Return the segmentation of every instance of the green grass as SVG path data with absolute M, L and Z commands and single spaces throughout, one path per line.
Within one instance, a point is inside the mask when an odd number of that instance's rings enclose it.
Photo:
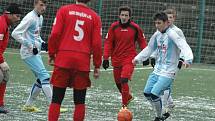
M 173 88 L 173 93 L 172 93 L 176 106 L 171 116 L 167 121 L 210 121 L 215 120 L 214 111 L 215 113 L 215 91 L 214 87 L 215 83 L 214 78 L 215 80 L 215 65 L 210 65 L 194 64 L 191 69 L 182 69 L 178 74 L 177 78 L 174 83 Z M 6 99 L 6 105 L 8 109 L 10 109 L 11 113 L 4 115 L 0 115 L 0 121 L 47 121 L 47 114 L 48 104 L 43 94 L 41 93 L 35 103 L 36 106 L 42 109 L 42 113 L 32 113 L 22 112 L 20 107 L 24 104 L 29 94 L 31 86 L 35 79 L 32 73 L 26 66 L 20 58 L 20 55 L 18 54 L 18 50 L 7 50 L 5 57 L 11 69 L 10 74 L 10 81 L 7 86 Z M 112 71 L 108 70 L 109 71 L 102 71 L 99 79 L 97 81 L 92 78 L 92 87 L 88 90 L 87 95 L 86 101 L 87 107 L 86 117 L 85 121 L 116 121 L 117 113 L 119 111 L 120 107 L 121 98 L 114 83 L 113 78 Z M 133 121 L 151 121 L 154 117 L 154 113 L 150 105 L 143 95 L 143 89 L 148 76 L 152 69 L 147 69 L 148 67 L 140 70 L 135 70 L 132 81 L 129 83 L 131 87 L 133 94 L 135 98 L 129 106 L 129 108 L 133 113 L 134 116 Z M 66 113 L 62 113 L 60 117 L 60 121 L 67 121 L 72 120 L 73 105 L 72 90 L 68 88 L 63 104 L 63 106 L 68 108 L 70 110 Z M 47 69 L 51 71 L 53 68 L 47 65 L 47 56 L 45 53 L 44 58 L 44 62 L 47 66 Z

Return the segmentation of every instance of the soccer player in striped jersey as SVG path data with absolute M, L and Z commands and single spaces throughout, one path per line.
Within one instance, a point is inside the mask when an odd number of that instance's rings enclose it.
M 171 28 L 181 37 L 186 40 L 185 36 L 184 35 L 182 30 L 175 25 L 174 26 L 174 22 L 176 19 L 176 10 L 174 9 L 167 9 L 163 11 L 167 14 L 170 28 Z M 165 108 L 166 109 L 165 112 L 167 112 L 173 108 L 175 106 L 170 92 L 171 92 L 171 88 L 169 89 L 168 89 L 164 91 L 164 95 L 162 96 L 163 104 L 163 105 Z M 157 51 L 156 51 L 150 56 L 152 57 L 151 62 L 151 64 L 154 68 L 156 57 Z M 183 61 L 184 61 L 182 53 L 181 55 L 180 53 L 180 57 L 178 65 L 178 69 L 181 69 Z
M 169 25 L 168 21 L 168 17 L 165 12 L 160 12 L 155 14 L 153 20 L 154 18 L 155 26 L 158 31 L 156 31 L 152 37 L 151 37 L 147 47 L 140 52 L 132 61 L 134 65 L 139 62 L 141 62 L 149 58 L 152 53 L 156 50 L 158 51 L 157 56 L 157 60 L 155 65 L 154 70 L 149 76 L 146 84 L 144 90 L 144 95 L 149 102 L 151 103 L 154 108 L 156 112 L 156 116 L 154 120 L 155 121 L 162 121 L 169 117 L 162 114 L 162 102 L 160 96 L 163 92 L 165 90 L 169 88 L 172 84 L 178 70 L 178 61 L 180 57 L 180 51 L 184 57 L 184 64 L 187 69 L 192 64 L 193 58 L 193 54 L 191 49 L 187 43 L 186 40 L 179 36 Z
M 75 106 L 74 105 L 73 121 L 83 121 L 85 117 L 85 107 L 86 109 L 85 100 L 86 96 L 87 88 L 91 86 L 91 82 L 89 77 L 90 67 L 90 63 L 91 57 L 93 57 L 94 73 L 94 77 L 96 80 L 99 76 L 99 73 L 102 60 L 102 50 L 101 27 L 102 25 L 99 15 L 87 6 L 87 3 L 91 0 L 76 0 L 76 4 L 71 4 L 63 6 L 59 9 L 56 15 L 56 18 L 53 25 L 52 30 L 50 37 L 48 41 L 49 63 L 54 65 L 54 71 L 52 75 L 51 82 L 53 85 L 53 93 L 52 102 L 49 107 L 48 120 L 51 121 L 57 121 L 60 114 L 59 110 L 65 94 L 67 87 L 73 88 L 73 98 Z
M 9 80 L 9 72 L 10 68 L 3 56 L 4 53 L 7 47 L 9 38 L 9 27 L 13 24 L 20 20 L 21 12 L 21 11 L 18 4 L 13 3 L 8 6 L 8 7 L 4 12 L 2 16 L 0 16 L 0 24 L 1 22 L 0 29 L 0 113 L 4 113 L 5 114 L 9 112 L 4 106 L 4 97 L 6 89 L 6 85 Z

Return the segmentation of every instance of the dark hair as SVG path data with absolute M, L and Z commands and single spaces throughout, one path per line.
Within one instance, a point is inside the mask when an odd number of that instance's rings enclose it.
M 121 13 L 121 11 L 128 11 L 129 13 L 130 18 L 131 17 L 132 11 L 130 7 L 126 6 L 123 6 L 119 7 L 119 16 Z
M 91 0 L 77 0 L 78 2 L 85 3 L 85 4 L 89 2 Z
M 156 13 L 153 17 L 153 20 L 156 21 L 157 20 L 161 20 L 165 22 L 166 21 L 168 21 L 168 15 L 167 17 L 166 13 L 162 12 L 160 12 Z
M 34 4 L 36 4 L 40 1 L 44 3 L 45 5 L 47 2 L 47 0 L 34 0 Z
M 10 14 L 22 14 L 22 13 L 21 9 L 20 9 L 18 4 L 14 3 L 12 3 L 7 7 L 6 11 L 8 11 L 5 13 Z

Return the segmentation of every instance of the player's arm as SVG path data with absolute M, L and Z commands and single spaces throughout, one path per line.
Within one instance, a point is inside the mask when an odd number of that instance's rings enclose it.
M 56 17 L 53 24 L 51 33 L 48 40 L 48 48 L 49 60 L 49 64 L 51 64 L 51 66 L 54 62 L 55 57 L 59 47 L 60 43 L 60 39 L 62 32 L 64 23 L 63 14 L 64 14 L 62 9 L 59 9 L 56 15 Z
M 93 59 L 93 63 L 95 68 L 100 68 L 102 61 L 102 33 L 101 29 L 102 29 L 101 21 L 100 17 L 96 17 L 98 18 L 94 21 L 93 39 L 92 37 L 92 39 L 93 43 L 92 41 L 92 47 Z
M 192 51 L 190 47 L 187 43 L 185 39 L 181 37 L 176 33 L 173 31 L 169 33 L 169 36 L 174 42 L 181 51 L 182 55 L 183 55 L 185 60 L 184 61 L 185 67 L 189 67 L 192 63 L 193 59 L 193 55 Z
M 113 42 L 114 36 L 113 38 L 114 34 L 112 26 L 113 27 L 112 25 L 109 29 L 107 34 L 105 38 L 104 45 L 103 60 L 103 61 L 102 65 L 104 69 L 107 69 L 109 66 L 109 58 L 111 55 L 113 48 Z
M 112 25 L 109 29 L 107 34 L 105 38 L 104 45 L 103 59 L 106 60 L 108 60 L 111 55 L 113 48 L 113 42 L 114 36 L 113 38 L 114 34 L 113 30 Z
M 141 50 L 145 48 L 147 45 L 147 41 L 144 34 L 143 30 L 138 26 L 138 39 L 137 39 L 139 46 L 141 49 Z
M 155 38 L 150 38 L 150 40 L 147 47 L 142 50 L 133 60 L 133 62 L 132 60 L 133 64 L 135 64 L 139 62 L 139 63 L 148 59 L 150 56 L 155 50 L 157 46 L 157 44 L 155 40 Z
M 33 24 L 33 22 L 32 18 L 24 17 L 22 21 L 20 23 L 13 31 L 11 35 L 12 35 L 12 37 L 20 43 L 29 48 L 32 48 L 33 44 L 32 46 L 32 43 L 24 38 L 23 33 L 25 33 L 29 27 Z
M 0 26 L 0 68 L 4 71 L 8 71 L 10 69 L 8 65 L 4 60 L 3 54 L 7 46 L 7 41 L 2 41 L 8 39 L 8 37 L 9 36 L 5 35 L 7 28 L 4 28 L 4 26 Z
M 6 45 L 8 44 L 4 43 L 6 42 L 2 40 L 7 39 L 7 37 L 6 39 L 7 35 L 5 35 L 7 27 L 6 29 L 4 26 L 0 26 L 0 63 L 3 63 L 4 62 L 4 58 L 3 55 L 5 48 L 6 50 Z
M 99 77 L 100 73 L 100 68 L 102 61 L 102 27 L 101 20 L 99 16 L 96 16 L 96 18 L 94 22 L 93 36 L 92 39 L 93 43 L 92 41 L 92 51 L 93 57 L 94 73 L 94 78 L 97 79 Z

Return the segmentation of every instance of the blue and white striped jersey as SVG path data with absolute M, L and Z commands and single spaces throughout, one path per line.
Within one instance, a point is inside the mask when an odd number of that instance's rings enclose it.
M 193 58 L 193 54 L 191 49 L 184 38 L 179 36 L 176 32 L 176 31 L 169 27 L 164 34 L 158 31 L 156 31 L 150 39 L 150 40 L 147 47 L 140 52 L 135 58 L 135 60 L 137 60 L 140 62 L 147 60 L 153 52 L 157 49 L 157 59 L 156 64 L 154 68 L 154 73 L 158 74 L 159 75 L 168 77 L 174 79 L 176 75 L 178 62 L 179 61 L 180 51 L 184 58 L 186 63 L 190 63 L 191 65 Z
M 43 41 L 40 35 L 40 32 L 42 27 L 43 21 L 43 17 L 42 15 L 38 15 L 35 10 L 33 10 L 27 14 L 22 20 L 20 24 L 14 29 L 12 33 L 12 37 L 16 40 L 21 43 L 21 48 L 20 50 L 21 58 L 24 59 L 33 55 L 32 51 L 33 50 L 29 48 L 37 47 L 40 53 L 41 49 L 41 44 Z
M 186 40 L 186 39 L 182 30 L 175 25 L 173 24 L 169 26 L 169 27 L 175 31 L 179 36 Z M 154 53 L 153 51 L 153 54 L 149 57 L 156 58 L 157 58 L 157 53 L 156 49 Z M 184 59 L 183 55 L 181 54 L 180 53 L 180 58 L 183 58 Z M 160 32 L 158 30 L 158 32 L 156 34 Z M 155 36 L 155 35 L 154 34 L 154 36 Z

